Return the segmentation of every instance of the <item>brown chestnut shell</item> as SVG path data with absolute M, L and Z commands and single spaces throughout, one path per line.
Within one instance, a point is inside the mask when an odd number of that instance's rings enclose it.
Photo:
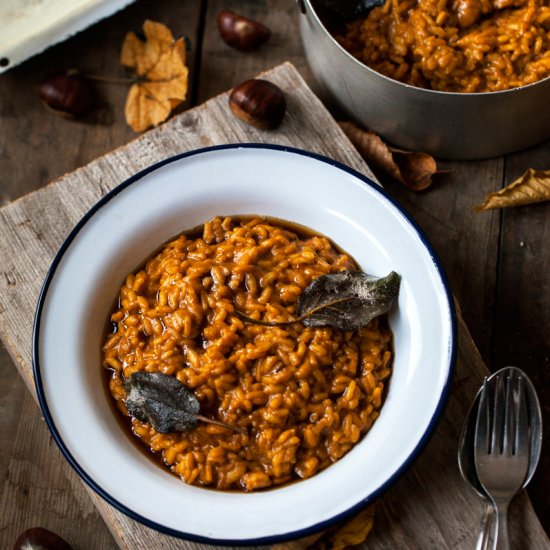
M 259 22 L 245 17 L 232 11 L 226 10 L 222 10 L 218 15 L 217 21 L 220 35 L 225 42 L 230 46 L 241 51 L 253 51 L 269 40 L 272 31 L 266 26 Z
M 260 79 L 252 79 L 244 82 L 234 88 L 229 97 L 229 104 L 232 111 L 238 118 L 260 129 L 273 129 L 278 127 L 281 123 L 284 117 L 286 110 L 286 100 L 284 92 L 276 85 L 266 80 Z
M 47 107 L 60 114 L 76 117 L 83 116 L 91 110 L 95 102 L 94 92 L 92 86 L 88 80 L 84 77 L 75 72 L 59 70 L 50 73 L 41 79 L 38 85 L 38 94 Z

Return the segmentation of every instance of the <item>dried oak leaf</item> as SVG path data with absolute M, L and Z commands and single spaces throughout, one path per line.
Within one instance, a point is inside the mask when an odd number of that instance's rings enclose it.
M 475 211 L 482 211 L 499 208 L 504 208 L 531 204 L 550 200 L 550 170 L 537 170 L 530 168 L 519 178 L 504 188 L 497 192 L 487 195 L 484 203 L 475 207 Z
M 146 20 L 143 26 L 145 42 L 132 32 L 127 33 L 122 46 L 121 55 L 121 64 L 134 70 L 137 76 L 137 82 L 130 87 L 125 108 L 126 120 L 133 130 L 140 132 L 157 125 L 166 120 L 173 110 L 183 102 L 186 96 L 188 87 L 188 70 L 186 66 L 185 44 L 183 38 L 175 40 L 170 30 L 162 23 Z
M 352 122 L 339 122 L 341 128 L 366 161 L 371 165 L 384 171 L 414 191 L 422 191 L 431 185 L 433 176 L 437 171 L 436 163 L 433 157 L 425 153 L 405 151 L 388 146 L 377 134 L 362 129 Z

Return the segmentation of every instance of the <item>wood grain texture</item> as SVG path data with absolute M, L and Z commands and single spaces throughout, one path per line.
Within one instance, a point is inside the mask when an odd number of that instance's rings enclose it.
M 0 361 L 0 376 L 3 381 L 0 398 L 0 413 L 29 411 L 24 415 L 14 415 L 9 424 L 9 431 L 0 431 L 0 466 L 8 475 L 1 481 L 0 502 L 0 548 L 10 548 L 22 530 L 37 526 L 48 528 L 68 541 L 87 540 L 90 548 L 114 550 L 117 546 L 79 479 L 66 464 L 51 436 L 35 402 L 11 364 L 6 361 Z M 45 449 L 40 455 L 35 452 L 36 447 Z M 10 401 L 16 401 L 18 406 L 10 406 Z
M 501 250 L 498 273 L 498 290 L 496 296 L 494 350 L 490 361 L 494 369 L 513 364 L 523 369 L 532 380 L 539 394 L 543 415 L 543 462 L 538 469 L 528 490 L 541 518 L 546 518 L 546 527 L 550 529 L 550 500 L 548 494 L 550 483 L 550 468 L 546 467 L 550 453 L 550 258 L 548 250 L 550 239 L 550 202 L 530 206 L 504 210 L 500 214 L 502 227 Z M 527 168 L 546 169 L 550 166 L 550 147 L 540 146 L 510 156 L 507 160 L 503 186 L 507 185 L 523 174 Z
M 429 192 L 413 194 L 383 174 L 376 173 L 385 188 L 411 212 L 438 252 L 454 293 L 462 307 L 463 317 L 486 364 L 492 372 L 508 365 L 515 365 L 523 369 L 532 379 L 539 394 L 543 415 L 543 444 L 541 461 L 534 477 L 528 488 L 528 492 L 546 531 L 550 533 L 550 499 L 548 493 L 550 482 L 550 389 L 550 281 L 550 258 L 547 245 L 550 238 L 550 202 L 502 211 L 474 212 L 473 207 L 481 203 L 487 194 L 497 191 L 517 178 L 529 167 L 541 169 L 550 166 L 550 141 L 537 146 L 503 158 L 469 162 L 439 162 L 438 167 L 449 172 L 438 176 Z

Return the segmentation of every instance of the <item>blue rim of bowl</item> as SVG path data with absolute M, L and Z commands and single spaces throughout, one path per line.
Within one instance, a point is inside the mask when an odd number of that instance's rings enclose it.
M 440 260 L 429 240 L 417 224 L 401 205 L 382 188 L 369 178 L 340 162 L 319 154 L 297 148 L 272 144 L 238 143 L 201 148 L 176 155 L 158 162 L 138 172 L 114 188 L 98 201 L 79 221 L 62 244 L 51 265 L 40 293 L 34 319 L 32 361 L 34 379 L 40 407 L 52 436 L 65 458 L 86 484 L 111 505 L 132 519 L 150 528 L 173 537 L 201 543 L 238 546 L 267 545 L 304 537 L 326 529 L 358 512 L 388 489 L 412 464 L 431 438 L 448 397 L 456 360 L 457 324 L 453 298 L 448 281 Z M 437 270 L 446 295 L 451 333 L 449 345 L 449 360 L 447 376 L 439 401 L 428 426 L 415 448 L 399 468 L 376 490 L 367 497 L 345 511 L 329 519 L 296 531 L 251 539 L 217 539 L 184 532 L 164 526 L 138 514 L 112 497 L 87 474 L 72 455 L 59 434 L 49 409 L 42 384 L 38 349 L 42 311 L 48 290 L 57 268 L 64 254 L 81 229 L 98 210 L 125 189 L 148 174 L 170 163 L 189 157 L 214 151 L 233 149 L 244 149 L 273 150 L 305 156 L 330 165 L 348 173 L 375 190 L 391 203 L 413 228 L 426 248 Z

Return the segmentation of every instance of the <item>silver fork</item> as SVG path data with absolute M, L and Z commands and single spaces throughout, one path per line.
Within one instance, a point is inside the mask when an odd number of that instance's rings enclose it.
M 509 550 L 508 513 L 509 503 L 522 486 L 528 471 L 529 461 L 529 446 L 530 440 L 528 410 L 525 394 L 524 380 L 521 374 L 514 374 L 497 376 L 489 380 L 485 380 L 481 394 L 475 433 L 475 464 L 479 480 L 497 510 L 497 529 L 493 547 L 497 550 Z

